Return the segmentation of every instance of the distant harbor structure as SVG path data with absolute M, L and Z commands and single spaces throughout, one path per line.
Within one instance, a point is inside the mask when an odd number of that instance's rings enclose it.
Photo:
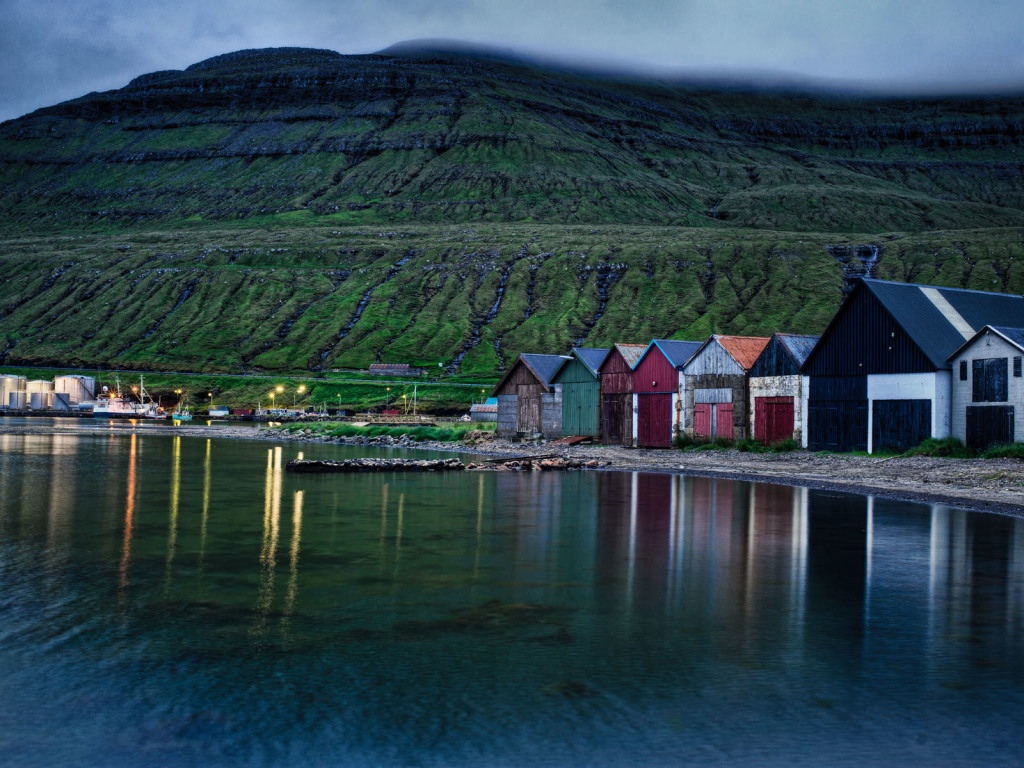
M 476 422 L 497 422 L 498 404 L 497 398 L 491 397 L 484 402 L 471 405 L 470 412 L 470 420 Z
M 95 378 L 77 375 L 58 376 L 53 381 L 41 380 L 27 381 L 27 377 L 18 375 L 2 375 L 0 379 L 0 408 L 11 410 L 66 411 L 88 409 L 95 400 Z
M 414 367 L 409 364 L 389 363 L 374 363 L 369 366 L 367 373 L 371 375 L 384 376 L 406 377 L 413 376 L 421 376 L 424 372 L 423 368 Z

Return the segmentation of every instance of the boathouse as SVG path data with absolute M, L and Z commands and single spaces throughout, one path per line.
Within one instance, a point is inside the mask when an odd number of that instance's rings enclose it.
M 521 354 L 492 392 L 498 403 L 496 432 L 498 436 L 507 437 L 522 436 L 556 438 L 561 437 L 561 404 L 560 389 L 551 382 L 561 366 L 572 358 L 567 356 L 539 354 Z
M 561 436 L 581 436 L 600 437 L 601 398 L 599 370 L 610 350 L 605 348 L 581 348 L 572 348 L 569 360 L 562 365 L 552 380 L 553 384 L 561 387 L 562 418 Z
M 801 368 L 818 340 L 818 336 L 775 333 L 750 369 L 748 378 L 749 396 L 748 422 L 752 425 L 752 437 L 770 445 L 789 438 L 801 443 L 804 424 Z
M 633 368 L 640 359 L 647 347 L 643 344 L 615 344 L 598 370 L 601 396 L 601 441 L 606 444 L 619 445 L 633 445 Z
M 638 447 L 670 447 L 675 433 L 682 429 L 681 372 L 685 364 L 701 346 L 701 342 L 658 339 L 650 343 L 633 369 L 633 435 Z
M 1013 443 L 1018 436 L 1024 436 L 1024 378 L 1022 374 L 1022 359 L 1024 355 L 1024 329 L 985 326 L 948 359 L 952 366 L 951 433 L 972 448 L 983 449 L 993 444 Z
M 749 404 L 748 373 L 770 341 L 768 337 L 725 336 L 715 334 L 703 343 L 683 369 L 684 427 L 687 433 L 697 438 L 741 441 L 749 435 Z
M 497 399 L 493 397 L 489 397 L 484 403 L 475 403 L 471 405 L 469 415 L 470 420 L 474 422 L 497 422 Z
M 1024 298 L 1019 296 L 867 279 L 860 279 L 808 357 L 803 367 L 806 422 L 805 447 L 814 450 L 851 451 L 905 450 L 929 437 L 942 438 L 950 435 L 952 373 L 949 358 L 987 324 L 999 327 L 1024 327 Z

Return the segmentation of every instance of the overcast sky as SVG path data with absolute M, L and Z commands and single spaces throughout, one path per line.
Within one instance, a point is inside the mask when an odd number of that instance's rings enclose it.
M 142 72 L 182 68 L 211 56 L 245 48 L 291 46 L 326 48 L 347 54 L 370 53 L 407 39 L 448 38 L 496 45 L 522 52 L 680 72 L 741 72 L 762 71 L 920 88 L 1024 87 L 1024 0 L 159 0 L 0 0 L 0 121 L 89 92 L 119 88 Z

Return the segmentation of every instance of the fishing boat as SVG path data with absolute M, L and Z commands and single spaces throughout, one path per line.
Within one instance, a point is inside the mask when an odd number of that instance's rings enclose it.
M 128 392 L 122 392 L 119 376 L 115 376 L 115 388 L 112 393 L 105 385 L 93 408 L 93 417 L 98 418 L 126 418 L 131 419 L 166 418 L 167 414 L 148 395 L 144 387 L 143 377 L 141 375 L 139 387 L 132 387 L 130 391 L 134 397 L 128 396 Z
M 170 418 L 174 421 L 191 421 L 193 417 L 187 404 L 187 396 L 182 396 L 174 410 L 170 415 Z

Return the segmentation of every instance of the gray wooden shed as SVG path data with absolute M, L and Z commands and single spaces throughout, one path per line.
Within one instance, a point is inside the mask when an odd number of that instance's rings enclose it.
M 523 436 L 528 437 L 542 436 L 551 439 L 561 438 L 562 409 L 561 404 L 561 387 L 554 384 L 552 380 L 564 363 L 572 359 L 568 356 L 539 354 L 521 354 L 492 392 L 492 396 L 497 398 L 498 406 L 496 431 L 498 436 L 507 437 Z

